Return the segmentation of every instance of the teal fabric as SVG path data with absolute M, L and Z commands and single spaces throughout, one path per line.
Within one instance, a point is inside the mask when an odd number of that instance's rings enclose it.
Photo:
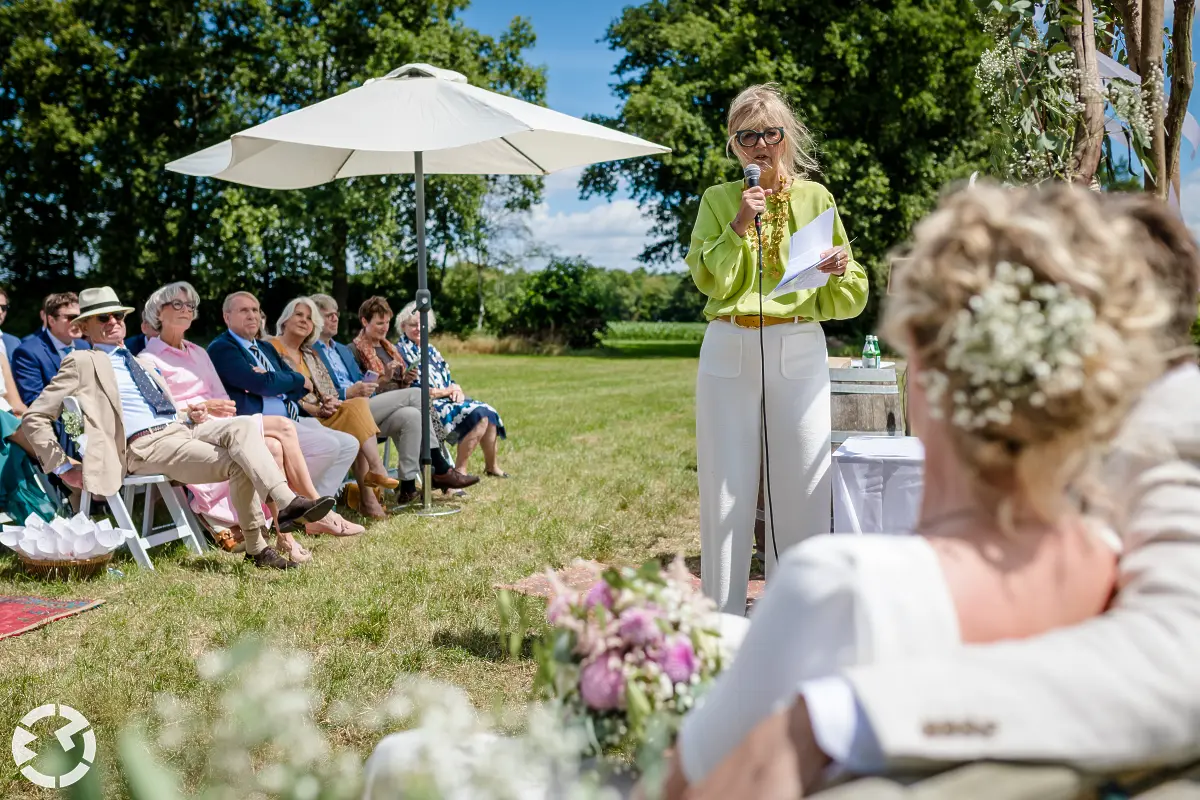
M 0 410 L 0 508 L 12 518 L 16 524 L 22 524 L 33 513 L 47 521 L 55 517 L 55 505 L 42 489 L 37 480 L 33 461 L 23 449 L 7 440 L 20 426 L 20 420 L 11 413 Z

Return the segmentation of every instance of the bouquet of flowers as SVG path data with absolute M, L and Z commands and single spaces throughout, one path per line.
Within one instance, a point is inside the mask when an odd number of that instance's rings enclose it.
M 597 575 L 594 583 L 584 591 L 572 591 L 551 574 L 553 593 L 546 613 L 551 627 L 544 640 L 535 646 L 534 657 L 539 669 L 534 688 L 561 706 L 570 720 L 586 732 L 592 753 L 611 751 L 636 752 L 653 739 L 664 747 L 673 739 L 681 719 L 728 661 L 718 634 L 714 604 L 694 589 L 682 561 L 677 560 L 665 570 L 652 560 L 638 569 L 605 569 Z

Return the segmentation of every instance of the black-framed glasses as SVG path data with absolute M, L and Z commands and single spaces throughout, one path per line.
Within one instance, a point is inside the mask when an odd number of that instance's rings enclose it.
M 779 144 L 784 138 L 784 127 L 771 127 L 760 131 L 749 129 L 738 130 L 735 135 L 737 143 L 744 148 L 750 148 L 756 146 L 760 140 L 769 145 Z
M 8 311 L 9 307 L 9 304 L 0 304 L 0 313 L 4 313 Z
M 63 314 L 57 313 L 52 315 L 67 322 L 73 322 L 80 314 Z
M 126 316 L 126 312 L 112 312 L 110 313 L 103 313 L 95 315 L 97 321 L 102 324 L 107 324 L 111 319 L 119 322 L 123 322 Z
M 194 313 L 197 307 L 196 303 L 188 301 L 184 301 L 176 299 L 169 302 L 170 307 L 176 311 L 183 311 L 185 309 Z

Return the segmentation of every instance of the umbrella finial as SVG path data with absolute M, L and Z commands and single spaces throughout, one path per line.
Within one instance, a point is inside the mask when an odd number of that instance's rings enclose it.
M 399 79 L 432 78 L 454 82 L 468 83 L 467 78 L 459 72 L 439 68 L 423 63 L 412 63 L 403 66 L 388 73 L 383 79 Z

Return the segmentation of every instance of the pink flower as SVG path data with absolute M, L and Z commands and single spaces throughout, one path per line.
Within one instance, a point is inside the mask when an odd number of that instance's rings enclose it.
M 554 595 L 548 605 L 546 614 L 549 623 L 553 625 L 557 623 L 562 616 L 570 611 L 571 602 L 571 598 L 567 592 L 563 592 Z
M 580 691 L 582 699 L 590 708 L 600 711 L 620 708 L 624 701 L 625 682 L 619 657 L 606 652 L 582 668 L 580 680 Z
M 611 588 L 606 581 L 600 580 L 591 586 L 586 595 L 585 600 L 585 605 L 587 609 L 591 609 L 598 605 L 603 605 L 606 609 L 611 610 L 615 600 Z
M 662 638 L 662 632 L 657 623 L 658 615 L 655 611 L 647 609 L 631 608 L 622 613 L 619 618 L 618 634 L 626 642 L 635 646 L 643 646 L 657 644 Z
M 683 637 L 675 637 L 667 643 L 663 649 L 654 657 L 656 661 L 673 683 L 687 683 L 698 669 L 698 663 L 690 639 Z

